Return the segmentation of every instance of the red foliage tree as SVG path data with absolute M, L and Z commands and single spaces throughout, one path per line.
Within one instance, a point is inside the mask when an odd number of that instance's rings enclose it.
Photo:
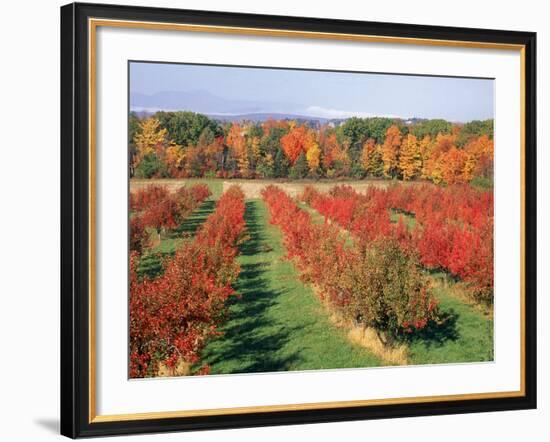
M 161 201 L 151 206 L 146 210 L 144 212 L 142 216 L 143 223 L 147 226 L 155 228 L 160 240 L 161 231 L 165 229 L 172 229 L 178 226 L 181 221 L 181 216 L 180 206 L 176 197 L 169 196 Z
M 141 254 L 143 250 L 147 246 L 149 239 L 149 235 L 146 230 L 144 223 L 140 216 L 136 215 L 130 219 L 130 236 L 129 240 L 130 250 Z
M 304 125 L 298 126 L 293 129 L 287 134 L 282 137 L 280 141 L 283 151 L 292 164 L 293 165 L 301 154 L 306 154 L 308 148 L 314 140 L 314 134 Z
M 208 337 L 218 334 L 217 328 L 224 316 L 225 302 L 234 292 L 231 285 L 239 275 L 239 266 L 235 258 L 239 242 L 244 238 L 244 196 L 241 190 L 233 186 L 220 199 L 214 212 L 199 231 L 194 241 L 184 242 L 176 252 L 174 258 L 167 263 L 163 275 L 157 278 L 139 280 L 136 271 L 138 255 L 133 251 L 130 258 L 130 378 L 155 376 L 161 363 L 173 368 L 179 359 L 192 364 L 200 360 L 200 353 Z M 197 374 L 207 374 L 210 368 L 204 365 Z
M 323 194 L 312 188 L 307 188 L 301 198 L 329 220 L 350 231 L 363 247 L 380 238 L 395 239 L 403 251 L 410 255 L 418 254 L 423 265 L 428 268 L 441 269 L 468 283 L 475 298 L 486 303 L 492 302 L 493 276 L 493 192 L 477 190 L 468 185 L 457 185 L 444 188 L 433 185 L 417 185 L 413 186 L 396 185 L 383 189 L 372 186 L 362 195 L 349 186 L 336 186 L 327 194 Z M 389 213 L 393 209 L 415 217 L 417 225 L 412 229 L 407 228 L 402 219 L 396 224 L 391 223 Z
M 134 192 L 130 192 L 130 210 L 138 212 L 146 209 L 153 205 L 154 205 L 165 199 L 169 194 L 168 188 L 166 186 L 156 185 L 148 185 L 148 186 L 141 188 Z

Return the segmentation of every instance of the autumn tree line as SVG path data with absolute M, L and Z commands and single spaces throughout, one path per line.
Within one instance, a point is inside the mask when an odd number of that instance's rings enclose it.
M 473 121 L 463 124 L 452 123 L 441 119 L 404 121 L 400 119 L 382 118 L 351 118 L 342 122 L 322 124 L 315 122 L 270 119 L 260 123 L 246 121 L 230 123 L 217 121 L 204 115 L 191 112 L 158 112 L 152 116 L 140 118 L 134 113 L 129 114 L 129 132 L 130 176 L 138 178 L 177 178 L 200 177 L 239 178 L 354 178 L 386 178 L 406 180 L 423 179 L 439 184 L 467 183 L 475 180 L 484 183 L 492 183 L 494 150 L 493 139 L 493 120 Z

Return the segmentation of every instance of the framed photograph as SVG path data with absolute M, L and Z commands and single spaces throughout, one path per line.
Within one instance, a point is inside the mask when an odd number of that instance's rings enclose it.
M 536 250 L 535 33 L 89 4 L 72 4 L 61 7 L 61 433 L 69 437 L 228 428 L 536 408 Z

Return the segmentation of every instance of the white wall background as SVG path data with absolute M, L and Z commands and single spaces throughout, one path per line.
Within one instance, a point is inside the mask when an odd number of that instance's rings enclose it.
M 59 90 L 59 7 L 63 2 L 56 0 L 28 0 L 3 4 L 0 46 L 1 59 L 0 78 L 0 202 L 2 209 L 0 220 L 0 403 L 1 410 L 0 439 L 9 441 L 24 440 L 38 441 L 58 439 L 59 375 Z M 499 440 L 545 440 L 550 433 L 550 390 L 548 381 L 550 322 L 541 320 L 550 303 L 545 298 L 544 259 L 550 252 L 550 243 L 541 228 L 550 215 L 544 189 L 550 185 L 548 176 L 542 176 L 548 155 L 544 148 L 550 138 L 543 131 L 550 99 L 547 85 L 549 66 L 550 33 L 548 26 L 550 15 L 544 2 L 534 0 L 496 1 L 462 0 L 444 4 L 440 1 L 404 0 L 362 2 L 347 0 L 326 3 L 289 0 L 280 0 L 267 3 L 248 0 L 140 0 L 118 0 L 127 4 L 319 17 L 534 31 L 538 31 L 538 95 L 539 245 L 539 410 L 528 411 L 282 427 L 129 437 L 124 440 L 250 441 L 311 440 L 321 441 L 350 439 L 430 441 Z

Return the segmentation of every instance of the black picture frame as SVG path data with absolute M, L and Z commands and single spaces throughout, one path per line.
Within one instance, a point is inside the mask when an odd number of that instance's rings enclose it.
M 434 415 L 536 408 L 536 122 L 536 33 L 340 20 L 140 7 L 72 3 L 61 8 L 61 434 L 72 438 L 137 433 L 230 428 Z M 330 408 L 311 410 L 296 410 L 190 417 L 174 417 L 98 422 L 90 421 L 89 335 L 90 331 L 89 288 L 89 261 L 90 247 L 87 234 L 90 225 L 89 206 L 90 192 L 88 176 L 90 161 L 88 150 L 89 130 L 89 84 L 88 80 L 89 46 L 88 18 L 93 18 L 169 23 L 178 23 L 263 29 L 275 29 L 324 33 L 338 33 L 471 42 L 522 45 L 524 49 L 524 77 L 525 85 L 524 120 L 525 124 L 524 215 L 525 249 L 524 260 L 525 322 L 524 363 L 525 383 L 523 396 Z

